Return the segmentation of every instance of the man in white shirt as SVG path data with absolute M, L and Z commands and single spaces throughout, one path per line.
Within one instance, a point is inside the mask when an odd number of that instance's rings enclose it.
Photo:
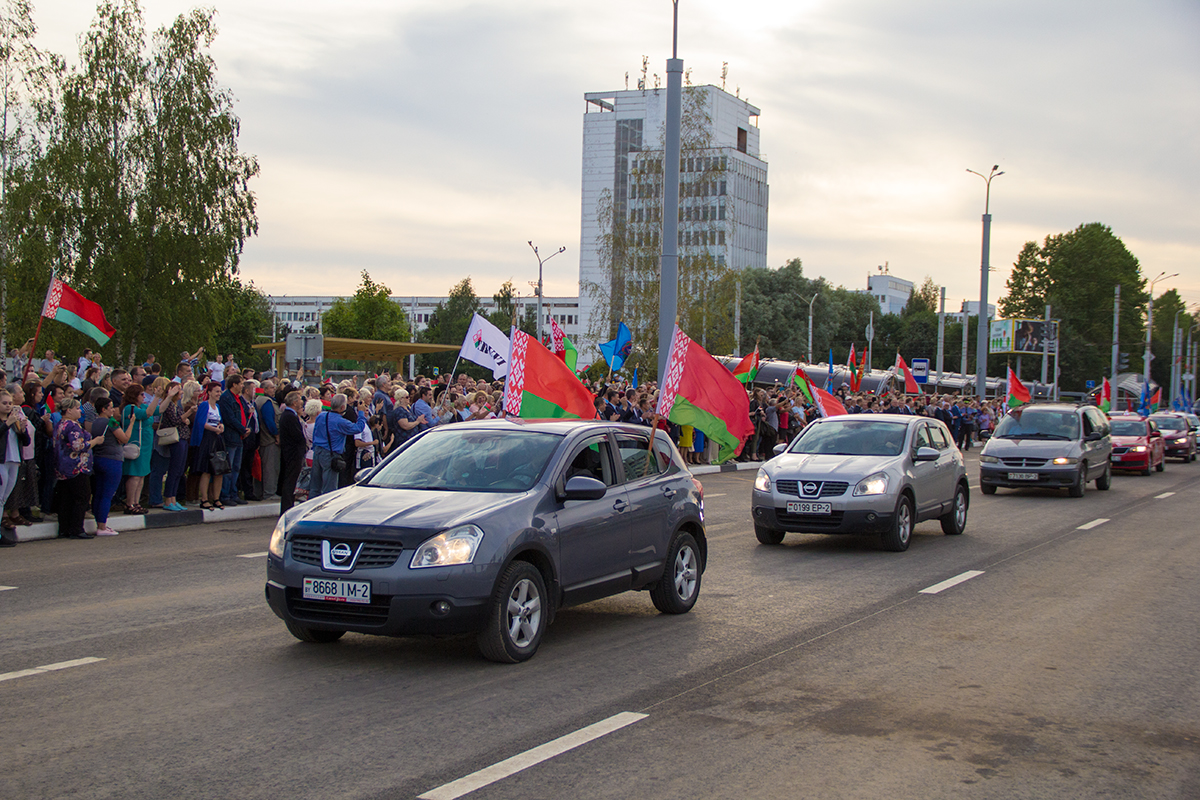
M 49 375 L 60 362 L 56 358 L 53 350 L 47 350 L 43 359 L 38 362 L 37 371 L 44 376 Z
M 214 357 L 213 361 L 207 362 L 206 367 L 209 373 L 211 380 L 217 382 L 223 382 L 225 365 L 221 360 L 221 356 L 218 352 Z

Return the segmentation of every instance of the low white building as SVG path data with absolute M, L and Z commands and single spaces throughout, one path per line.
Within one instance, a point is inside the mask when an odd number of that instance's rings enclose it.
M 880 273 L 868 275 L 868 288 L 864 290 L 856 290 L 860 293 L 872 295 L 879 303 L 883 314 L 900 314 L 907 304 L 914 290 L 914 283 L 890 274 L 885 266 L 880 268 Z

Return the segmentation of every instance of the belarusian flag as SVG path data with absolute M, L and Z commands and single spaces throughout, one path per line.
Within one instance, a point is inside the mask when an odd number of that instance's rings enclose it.
M 817 410 L 821 417 L 834 416 L 848 413 L 842 403 L 834 396 L 824 389 L 816 386 L 811 383 L 802 369 L 798 367 L 793 376 L 793 381 L 808 400 Z
M 101 345 L 106 344 L 115 333 L 115 329 L 107 322 L 103 311 L 99 305 L 86 299 L 68 286 L 60 279 L 54 278 L 49 288 L 41 316 L 59 321 L 94 339 Z
M 564 362 L 556 357 L 533 337 L 515 328 L 511 335 L 510 370 L 505 387 L 503 407 L 508 416 L 527 418 L 576 418 L 591 419 L 595 417 L 593 397 Z
M 920 388 L 912 374 L 910 369 L 901 355 L 897 352 L 896 362 L 895 367 L 897 375 L 903 375 L 905 382 L 905 392 L 908 394 L 920 394 Z
M 1111 385 L 1108 379 L 1104 377 L 1102 384 L 1098 405 L 1101 411 L 1108 413 L 1112 407 L 1112 394 Z
M 1006 404 L 1008 408 L 1012 408 L 1033 402 L 1029 391 L 1016 376 L 1011 367 L 1009 366 L 1007 376 L 1007 397 Z
M 757 342 L 754 351 L 742 359 L 735 367 L 733 371 L 733 375 L 737 380 L 743 384 L 748 384 L 753 381 L 759 369 L 759 350 Z
M 737 455 L 753 431 L 749 418 L 749 402 L 745 388 L 729 371 L 675 325 L 656 413 L 679 425 L 691 425 L 713 439 L 719 445 L 717 463 L 721 463 Z
M 850 372 L 850 385 L 851 391 L 856 392 L 859 390 L 859 382 L 857 378 L 857 369 L 855 347 L 853 342 L 849 352 L 848 362 L 847 366 Z
M 1151 397 L 1149 403 L 1149 407 L 1150 413 L 1154 413 L 1158 411 L 1162 403 L 1161 397 L 1163 393 L 1160 386 Z
M 552 316 L 550 320 L 551 328 L 551 338 L 554 354 L 564 361 L 565 365 L 574 372 L 577 364 L 578 351 L 572 343 Z
M 866 371 L 868 351 L 864 350 L 860 355 L 860 363 L 858 368 L 856 384 L 855 385 L 855 391 L 861 391 L 862 384 Z

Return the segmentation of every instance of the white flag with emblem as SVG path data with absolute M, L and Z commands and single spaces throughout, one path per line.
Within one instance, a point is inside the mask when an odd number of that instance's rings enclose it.
M 460 358 L 470 361 L 491 370 L 496 380 L 508 374 L 509 370 L 508 356 L 510 349 L 510 338 L 483 317 L 475 313 L 459 353 Z

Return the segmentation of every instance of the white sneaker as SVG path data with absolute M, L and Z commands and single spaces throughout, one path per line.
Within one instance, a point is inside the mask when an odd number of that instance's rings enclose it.
M 114 529 L 106 527 L 104 528 L 98 528 L 95 532 L 95 536 L 117 536 L 119 532 Z

